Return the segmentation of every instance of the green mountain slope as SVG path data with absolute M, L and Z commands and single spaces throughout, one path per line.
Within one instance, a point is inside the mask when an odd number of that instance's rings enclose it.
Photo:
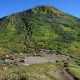
M 34 53 L 38 51 L 40 49 L 46 49 L 51 50 L 52 53 L 58 53 L 62 54 L 69 55 L 71 56 L 79 59 L 80 57 L 80 19 L 79 19 L 68 14 L 66 14 L 59 10 L 50 6 L 37 6 L 36 8 L 30 9 L 26 11 L 10 15 L 10 16 L 5 17 L 1 19 L 0 20 L 0 47 L 2 51 L 0 53 L 4 53 L 7 51 L 5 50 L 12 51 L 21 52 L 26 53 L 24 52 L 30 53 Z

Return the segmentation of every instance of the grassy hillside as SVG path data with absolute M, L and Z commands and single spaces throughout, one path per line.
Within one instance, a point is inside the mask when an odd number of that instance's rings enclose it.
M 79 19 L 68 14 L 66 14 L 59 10 L 50 6 L 38 6 L 34 8 L 23 12 L 18 13 L 5 17 L 1 19 L 0 20 L 0 48 L 3 49 L 5 48 L 5 50 L 9 49 L 9 52 L 13 51 L 17 52 L 30 53 L 34 53 L 38 51 L 40 49 L 46 49 L 51 50 L 52 53 L 57 53 L 62 54 L 69 55 L 78 59 L 80 58 L 80 49 L 79 51 L 80 45 L 80 19 Z M 0 53 L 2 53 L 1 51 Z
M 5 17 L 0 19 L 0 58 L 2 58 L 3 54 L 16 53 L 18 59 L 20 54 L 17 53 L 25 53 L 32 54 L 35 56 L 34 54 L 39 54 L 41 49 L 43 54 L 45 52 L 47 51 L 51 51 L 48 53 L 55 53 L 56 55 L 60 54 L 69 55 L 71 58 L 72 56 L 71 61 L 72 61 L 74 62 L 70 62 L 69 59 L 67 61 L 63 60 L 62 62 L 59 62 L 57 59 L 56 63 L 50 63 L 50 62 L 42 64 L 36 64 L 27 66 L 21 65 L 17 65 L 20 63 L 15 61 L 12 63 L 4 63 L 0 62 L 0 80 L 38 80 L 64 80 L 64 78 L 66 78 L 65 72 L 67 75 L 71 74 L 75 79 L 76 80 L 80 80 L 80 42 L 80 19 L 72 16 L 61 11 L 53 7 L 44 5 L 42 6 L 38 6 L 34 8 L 8 16 Z M 5 66 L 8 66 L 8 70 L 3 70 L 1 69 Z M 65 67 L 67 68 L 68 73 L 66 72 Z M 65 74 L 63 75 L 61 77 L 61 74 Z M 73 58 L 75 59 L 73 60 L 72 58 Z
M 15 66 L 10 66 L 8 72 L 7 70 L 5 74 L 5 71 L 0 70 L 0 80 L 14 80 L 12 79 L 19 80 L 63 80 L 63 79 L 57 70 L 59 68 L 57 67 L 62 67 L 63 64 L 61 63 L 56 63 L 58 64 L 54 63 L 55 64 L 51 63 L 46 63 L 42 64 L 38 64 L 27 66 L 19 66 L 13 65 Z

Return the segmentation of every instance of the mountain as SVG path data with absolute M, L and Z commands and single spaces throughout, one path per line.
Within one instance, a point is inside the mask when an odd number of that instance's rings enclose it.
M 40 49 L 44 49 L 51 50 L 52 53 L 57 53 L 62 54 L 69 55 L 78 59 L 80 58 L 80 19 L 73 16 L 65 13 L 51 6 L 41 5 L 43 6 L 38 6 L 34 8 L 21 12 L 10 15 L 0 19 L 0 51 L 1 49 L 0 53 L 4 53 L 13 51 L 17 52 L 30 53 L 37 53 Z

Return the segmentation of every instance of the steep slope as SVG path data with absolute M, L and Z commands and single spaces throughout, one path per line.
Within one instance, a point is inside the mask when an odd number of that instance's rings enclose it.
M 66 14 L 59 10 L 50 6 L 38 6 L 34 8 L 26 11 L 10 15 L 10 16 L 5 17 L 1 19 L 0 20 L 0 46 L 2 50 L 1 53 L 4 53 L 6 52 L 6 50 L 14 51 L 19 52 L 36 53 L 41 49 L 46 49 L 51 50 L 52 53 L 58 53 L 62 54 L 71 55 L 71 56 L 79 59 L 80 57 L 80 25 L 80 19 L 79 19 L 68 14 Z M 4 49 L 4 52 L 3 51 Z

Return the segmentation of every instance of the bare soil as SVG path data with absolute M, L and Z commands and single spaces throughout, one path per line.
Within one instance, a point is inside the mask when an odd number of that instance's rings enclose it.
M 25 63 L 23 64 L 34 64 L 39 63 L 50 62 L 54 62 L 58 61 L 56 62 L 61 61 L 66 62 L 74 60 L 68 56 L 57 54 L 59 55 L 53 54 L 48 54 L 47 56 L 41 57 L 38 56 L 37 58 L 37 56 L 33 57 L 26 57 L 25 55 Z
M 66 68 L 61 68 L 63 69 L 58 70 L 59 73 L 64 80 L 75 80 L 66 70 Z

